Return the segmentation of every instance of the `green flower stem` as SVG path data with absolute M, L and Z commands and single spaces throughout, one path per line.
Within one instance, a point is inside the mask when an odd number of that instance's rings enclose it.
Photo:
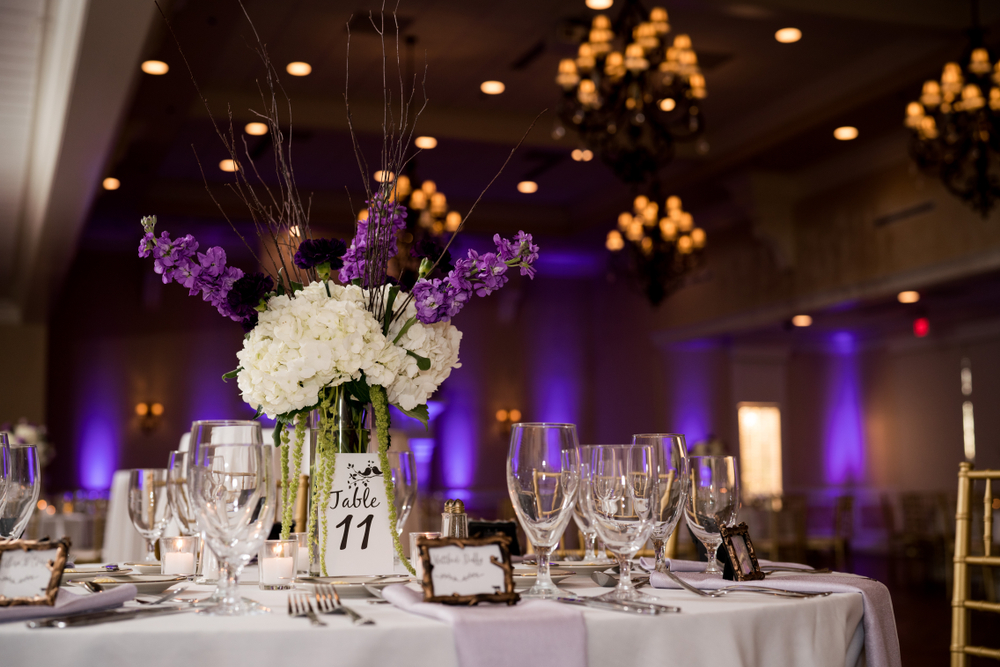
M 288 434 L 284 424 L 280 421 L 275 424 L 275 429 L 280 429 L 281 453 L 282 496 L 282 506 L 284 511 L 282 519 L 281 535 L 281 539 L 287 539 L 290 532 L 289 492 L 290 483 Z
M 392 480 L 391 470 L 388 459 L 390 418 L 388 408 L 388 400 L 385 388 L 377 385 L 370 388 L 370 394 L 375 418 L 378 440 L 378 455 L 386 490 L 386 497 L 388 508 L 390 532 L 396 554 L 409 572 L 415 576 L 415 570 L 404 554 L 396 527 L 397 517 L 394 501 L 394 484 Z

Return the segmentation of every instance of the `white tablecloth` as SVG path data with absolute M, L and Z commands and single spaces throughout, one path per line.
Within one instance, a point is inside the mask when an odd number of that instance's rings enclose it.
M 355 627 L 343 616 L 323 616 L 329 627 L 314 628 L 305 619 L 287 617 L 287 592 L 260 591 L 254 584 L 242 586 L 244 594 L 269 606 L 273 614 L 226 619 L 190 613 L 65 630 L 30 630 L 22 623 L 0 624 L 0 662 L 4 665 L 43 665 L 50 667 L 175 667 L 179 665 L 236 665 L 240 667 L 381 665 L 458 667 L 449 625 L 383 605 L 370 605 L 362 599 L 342 598 L 345 603 L 377 621 L 374 627 Z M 804 600 L 775 598 L 748 594 L 715 600 L 699 598 L 687 591 L 641 589 L 683 608 L 682 613 L 646 618 L 619 613 L 585 609 L 588 639 L 588 661 L 593 667 L 662 665 L 756 667 L 854 667 L 864 664 L 861 594 L 840 594 Z M 604 592 L 585 577 L 572 577 L 561 584 L 585 596 Z M 245 581 L 257 580 L 252 568 L 245 574 Z M 503 646 L 483 646 L 483 650 L 503 651 Z

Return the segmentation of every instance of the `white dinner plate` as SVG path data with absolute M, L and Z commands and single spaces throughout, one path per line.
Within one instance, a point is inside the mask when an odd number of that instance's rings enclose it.
M 308 576 L 297 577 L 294 582 L 296 586 L 310 590 L 314 589 L 315 584 L 329 584 L 334 586 L 341 597 L 349 597 L 354 598 L 371 596 L 364 586 L 366 584 L 375 588 L 379 589 L 392 584 L 408 583 L 415 580 L 406 575 L 389 575 L 383 576 L 361 575 L 334 577 Z
M 514 567 L 513 577 L 515 588 L 524 588 L 534 585 L 537 575 L 537 571 L 534 567 L 528 568 Z M 556 584 L 573 575 L 575 573 L 570 570 L 550 568 L 550 579 Z
M 602 562 L 587 564 L 581 563 L 577 561 L 551 561 L 549 566 L 561 569 L 573 571 L 577 574 L 589 577 L 591 573 L 606 570 L 615 566 L 616 562 L 609 559 Z
M 140 574 L 133 574 L 124 576 L 113 577 L 103 576 L 96 577 L 90 580 L 101 585 L 106 591 L 125 584 L 135 584 L 138 594 L 158 594 L 163 592 L 172 585 L 182 582 L 187 581 L 187 577 L 182 575 Z

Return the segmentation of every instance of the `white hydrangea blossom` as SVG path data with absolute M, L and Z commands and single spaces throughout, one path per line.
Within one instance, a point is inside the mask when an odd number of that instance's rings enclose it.
M 241 369 L 236 378 L 244 400 L 254 407 L 260 406 L 269 418 L 317 404 L 320 389 L 365 376 L 368 384 L 386 386 L 389 402 L 408 410 L 425 403 L 458 364 L 458 352 L 462 334 L 448 322 L 425 325 L 416 321 L 394 346 L 392 342 L 404 323 L 417 312 L 411 302 L 405 314 L 394 322 L 387 337 L 382 334 L 380 324 L 367 309 L 367 293 L 358 287 L 329 284 L 330 296 L 322 282 L 314 282 L 292 296 L 284 295 L 271 298 L 257 325 L 244 340 L 243 349 L 237 354 Z M 420 371 L 415 358 L 406 354 L 407 349 L 431 360 L 430 370 Z
M 316 404 L 321 388 L 359 378 L 363 370 L 369 384 L 387 386 L 394 381 L 406 358 L 405 350 L 391 344 L 382 333 L 380 325 L 366 308 L 365 294 L 359 287 L 329 284 L 330 296 L 322 282 L 314 282 L 291 297 L 284 295 L 270 298 L 267 310 L 260 314 L 258 324 L 245 339 L 243 348 L 238 354 L 241 370 L 236 378 L 244 400 L 252 406 L 260 406 L 269 418 Z
M 426 402 L 449 375 L 452 369 L 461 367 L 459 360 L 459 349 L 462 333 L 447 321 L 424 325 L 417 320 L 395 344 L 420 356 L 430 359 L 430 369 L 421 372 L 414 357 L 406 355 L 395 381 L 387 387 L 388 401 L 408 411 Z M 390 326 L 389 339 L 394 340 L 404 323 L 416 314 L 416 309 L 411 300 L 404 314 Z

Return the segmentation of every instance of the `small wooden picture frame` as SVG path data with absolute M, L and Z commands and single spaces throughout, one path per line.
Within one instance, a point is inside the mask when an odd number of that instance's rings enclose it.
M 479 538 L 436 538 L 418 537 L 416 543 L 419 548 L 423 571 L 421 584 L 424 591 L 424 601 L 456 605 L 475 605 L 481 602 L 496 602 L 514 605 L 520 598 L 514 590 L 513 573 L 509 552 L 510 538 L 502 534 Z
M 30 605 L 54 606 L 71 544 L 67 537 L 55 542 L 19 540 L 7 542 L 0 542 L 0 607 Z
M 766 576 L 760 569 L 753 545 L 748 532 L 748 527 L 744 521 L 735 526 L 723 526 L 720 532 L 723 539 L 723 549 L 719 550 L 723 553 L 724 569 L 723 578 L 728 580 L 745 581 L 762 580 Z

